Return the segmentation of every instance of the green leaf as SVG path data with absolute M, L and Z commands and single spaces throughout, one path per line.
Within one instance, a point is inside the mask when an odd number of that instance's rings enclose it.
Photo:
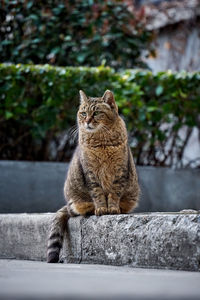
M 125 115 L 129 115 L 130 113 L 130 109 L 128 108 L 123 108 L 123 114 Z
M 51 52 L 51 53 L 55 55 L 59 53 L 61 49 L 59 48 L 61 47 L 56 47 L 52 49 Z
M 147 108 L 148 113 L 149 112 L 153 112 L 158 110 L 158 107 L 152 106 L 148 107 Z
M 159 96 L 163 93 L 163 86 L 159 85 L 158 87 L 157 85 L 156 91 L 156 95 Z
M 28 1 L 27 5 L 27 9 L 29 9 L 33 6 L 33 2 L 32 1 Z
M 5 113 L 5 117 L 7 120 L 12 118 L 13 117 L 13 113 L 9 111 L 6 111 Z
M 77 57 L 78 62 L 83 63 L 87 55 L 84 53 L 80 53 Z

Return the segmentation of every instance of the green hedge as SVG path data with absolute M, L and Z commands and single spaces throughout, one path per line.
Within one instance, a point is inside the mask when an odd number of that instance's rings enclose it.
M 200 127 L 199 123 L 200 103 L 200 73 L 189 73 L 183 72 L 179 73 L 163 72 L 156 74 L 141 70 L 136 71 L 130 70 L 121 73 L 117 73 L 112 69 L 102 66 L 95 68 L 77 67 L 52 67 L 48 65 L 41 66 L 25 65 L 14 65 L 0 64 L 0 135 L 2 140 L 0 147 L 0 158 L 5 159 L 42 160 L 66 160 L 70 158 L 65 155 L 65 147 L 59 145 L 59 135 L 63 130 L 67 130 L 75 124 L 76 112 L 79 104 L 78 95 L 79 89 L 83 89 L 90 96 L 101 96 L 107 88 L 114 92 L 119 108 L 125 119 L 130 135 L 130 143 L 137 163 L 143 165 L 172 165 L 181 166 L 184 150 L 194 126 Z M 53 157 L 48 153 L 53 143 L 56 153 Z M 184 127 L 184 133 L 180 132 Z
M 141 52 L 145 49 L 147 54 L 154 53 L 150 44 L 153 34 L 145 30 L 145 18 L 144 9 L 136 10 L 130 1 L 108 0 L 103 1 L 101 0 L 73 0 L 69 1 L 61 0 L 31 1 L 23 0 L 0 0 L 0 62 L 24 63 L 43 64 L 47 63 L 55 65 L 66 66 L 79 66 L 80 64 L 86 66 L 97 66 L 101 64 L 103 60 L 115 68 L 122 68 L 139 66 L 143 65 L 141 58 Z

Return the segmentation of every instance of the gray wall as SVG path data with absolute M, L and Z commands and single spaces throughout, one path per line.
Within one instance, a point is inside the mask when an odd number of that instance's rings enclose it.
M 158 32 L 157 37 L 154 41 L 154 46 L 156 50 L 156 57 L 150 57 L 144 58 L 148 66 L 154 73 L 162 71 L 170 70 L 175 71 L 180 71 L 184 70 L 189 72 L 196 71 L 200 70 L 200 61 L 199 57 L 200 49 L 200 23 L 196 21 L 196 23 L 188 25 L 187 23 L 183 24 L 183 23 L 176 24 L 171 26 L 167 26 Z
M 60 163 L 5 161 L 0 161 L 0 213 L 41 212 L 54 212 L 65 204 L 63 193 L 63 186 L 67 171 L 68 164 L 64 163 Z M 136 211 L 140 212 L 165 211 L 179 211 L 183 209 L 193 209 L 200 210 L 200 170 L 196 169 L 178 170 L 174 170 L 166 168 L 142 167 L 138 167 L 139 180 L 142 192 L 141 197 L 140 204 Z
M 0 161 L 0 212 L 2 213 L 39 212 L 53 212 L 65 204 L 63 193 L 63 186 L 67 171 L 68 165 L 62 163 L 30 162 L 8 161 Z

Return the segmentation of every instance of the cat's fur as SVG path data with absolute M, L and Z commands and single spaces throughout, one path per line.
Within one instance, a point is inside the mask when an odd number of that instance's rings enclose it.
M 79 132 L 79 142 L 72 159 L 64 186 L 64 194 L 68 204 L 57 212 L 52 225 L 48 242 L 48 249 L 47 262 L 57 262 L 59 259 L 59 253 L 62 246 L 63 236 L 67 220 L 71 216 L 91 214 L 98 215 L 127 213 L 133 210 L 137 206 L 139 195 L 139 188 L 136 170 L 130 149 L 128 145 L 126 128 L 124 122 L 118 114 L 118 109 L 112 92 L 107 90 L 101 98 L 95 98 L 87 97 L 83 91 L 80 91 L 80 98 L 81 102 L 77 116 Z

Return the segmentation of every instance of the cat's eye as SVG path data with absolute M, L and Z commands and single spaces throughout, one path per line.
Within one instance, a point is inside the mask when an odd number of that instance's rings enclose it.
M 102 112 L 98 111 L 95 111 L 93 115 L 96 116 L 100 114 Z
M 84 112 L 79 113 L 82 115 L 80 116 L 86 117 L 88 115 L 86 114 L 88 113 Z

